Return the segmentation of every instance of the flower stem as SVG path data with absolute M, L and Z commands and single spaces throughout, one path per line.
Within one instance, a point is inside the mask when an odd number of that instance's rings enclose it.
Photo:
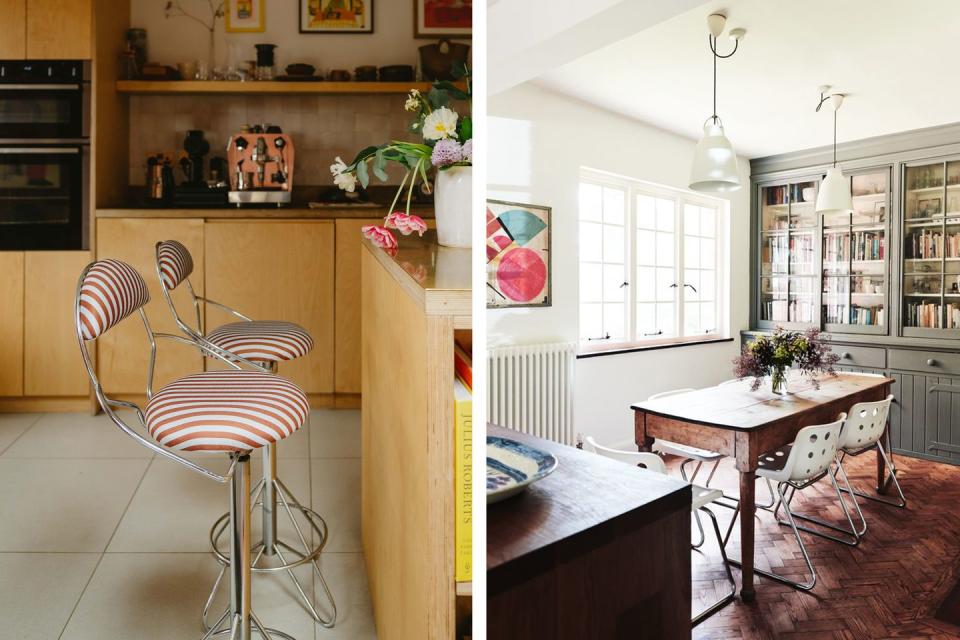
M 409 217 L 410 213 L 411 201 L 413 191 L 416 181 L 416 173 L 420 166 L 423 161 L 422 157 L 421 159 L 418 159 L 416 166 L 412 170 L 414 176 L 410 183 L 407 196 L 406 213 Z
M 394 208 L 402 192 L 407 179 L 411 175 L 412 171 L 408 170 L 400 184 L 397 191 L 393 201 L 388 211 L 388 215 L 394 211 Z

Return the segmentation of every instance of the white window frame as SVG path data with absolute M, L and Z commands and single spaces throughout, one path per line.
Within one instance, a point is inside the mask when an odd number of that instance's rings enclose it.
M 729 201 L 686 190 L 673 188 L 592 169 L 581 168 L 579 186 L 584 183 L 625 190 L 626 196 L 624 246 L 625 272 L 629 283 L 624 302 L 624 316 L 625 336 L 621 339 L 582 336 L 578 330 L 581 353 L 590 353 L 667 345 L 706 342 L 729 339 L 729 291 L 727 284 L 729 269 L 728 257 L 730 240 L 729 229 Z M 714 296 L 716 315 L 716 326 L 714 332 L 685 335 L 685 304 L 688 300 L 686 287 L 679 285 L 673 302 L 675 306 L 673 334 L 667 337 L 638 336 L 636 324 L 637 304 L 637 198 L 640 194 L 674 201 L 674 271 L 681 280 L 686 268 L 684 252 L 685 245 L 684 212 L 685 205 L 714 208 L 716 215 L 714 270 L 716 277 Z M 578 327 L 581 307 L 578 276 Z M 578 230 L 581 218 L 578 207 Z M 578 272 L 581 263 L 578 254 Z

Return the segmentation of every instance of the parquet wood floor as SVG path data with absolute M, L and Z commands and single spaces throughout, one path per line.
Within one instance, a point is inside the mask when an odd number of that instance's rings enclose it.
M 747 605 L 739 599 L 695 629 L 692 637 L 703 640 L 772 639 L 882 640 L 888 638 L 960 638 L 960 627 L 934 619 L 933 615 L 960 579 L 960 468 L 897 455 L 900 481 L 909 503 L 905 510 L 860 499 L 869 529 L 859 547 L 853 548 L 801 532 L 819 577 L 815 590 L 806 594 L 757 575 L 756 601 Z M 805 565 L 790 528 L 775 524 L 771 513 L 758 510 L 756 529 L 757 566 L 806 581 Z M 714 536 L 708 528 L 707 543 L 693 558 L 693 593 L 695 609 L 716 600 L 717 590 L 728 589 Z M 827 480 L 798 493 L 794 512 L 810 513 L 835 522 L 843 516 Z M 872 453 L 845 463 L 851 482 L 862 490 L 871 489 L 876 467 Z M 713 484 L 736 496 L 737 477 L 730 460 L 723 461 Z M 735 527 L 727 552 L 739 558 L 739 527 Z M 722 528 L 729 522 L 733 510 L 716 508 Z M 758 483 L 757 496 L 759 501 L 767 500 L 767 489 Z M 677 460 L 667 461 L 675 473 Z M 733 572 L 739 588 L 739 570 Z

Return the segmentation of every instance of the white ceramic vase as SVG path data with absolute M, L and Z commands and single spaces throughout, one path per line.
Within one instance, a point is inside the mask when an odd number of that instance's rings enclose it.
M 438 172 L 434 194 L 436 226 L 439 244 L 448 247 L 471 248 L 472 176 L 472 166 L 456 166 Z

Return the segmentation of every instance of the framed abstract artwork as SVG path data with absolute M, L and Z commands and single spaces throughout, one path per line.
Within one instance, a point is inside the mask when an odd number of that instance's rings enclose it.
M 373 0 L 300 0 L 299 33 L 335 33 L 339 34 L 358 33 L 373 33 Z
M 225 7 L 225 30 L 230 33 L 265 32 L 265 0 L 226 0 Z
M 415 38 L 470 38 L 472 30 L 472 0 L 413 0 L 414 4 L 415 30 Z
M 494 200 L 488 200 L 486 211 L 487 308 L 542 307 L 551 307 L 551 207 Z

